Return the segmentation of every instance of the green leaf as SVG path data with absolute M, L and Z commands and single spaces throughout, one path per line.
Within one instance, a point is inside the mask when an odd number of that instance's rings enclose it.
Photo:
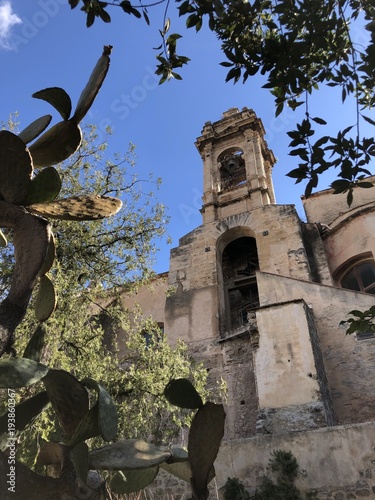
M 150 26 L 150 22 L 149 17 L 147 11 L 147 10 L 145 7 L 142 11 L 143 16 L 148 26 L 149 24 Z
M 347 203 L 349 207 L 350 207 L 353 201 L 353 189 L 349 189 L 347 196 Z
M 117 409 L 116 406 L 106 390 L 98 383 L 89 377 L 82 380 L 82 383 L 86 386 L 94 389 L 98 395 L 98 422 L 101 435 L 105 441 L 110 441 L 114 439 L 117 433 L 118 419 Z
M 228 61 L 223 61 L 225 62 L 221 62 L 220 65 L 224 67 L 232 67 L 233 65 L 233 63 Z
M 100 9 L 99 11 L 99 15 L 103 22 L 108 23 L 112 22 L 111 21 L 111 18 L 109 14 L 104 9 Z
M 356 183 L 356 186 L 363 188 L 369 188 L 374 187 L 374 184 L 372 182 L 368 182 L 363 181 Z
M 200 16 L 198 14 L 194 13 L 189 16 L 186 21 L 186 27 L 189 28 L 193 27 L 197 25 L 198 25 L 201 20 Z
M 361 113 L 362 118 L 369 123 L 373 125 L 375 125 L 375 121 L 371 119 L 372 118 L 366 116 L 362 114 Z
M 90 462 L 90 468 L 101 470 L 137 470 L 151 467 L 159 464 L 167 460 L 171 455 L 171 452 L 162 450 L 151 444 L 141 440 L 133 439 L 110 444 L 99 449 L 92 451 L 89 456 Z
M 179 34 L 174 33 L 174 34 L 169 35 L 167 39 L 166 38 L 166 43 L 169 44 L 177 40 L 178 39 L 182 38 L 183 37 Z
M 233 67 L 228 73 L 225 80 L 227 82 L 229 82 L 232 78 L 234 81 L 235 84 L 239 79 L 241 75 L 241 68 L 239 67 Z
M 50 87 L 52 88 L 47 88 L 32 94 L 32 97 L 43 100 L 47 102 L 53 106 L 60 114 L 63 120 L 68 120 L 70 116 L 72 107 L 71 101 L 70 97 L 64 89 L 57 87 Z
M 6 359 L 0 359 L 0 388 L 12 388 L 12 389 L 24 387 L 34 384 L 43 378 L 49 371 L 48 367 L 35 361 L 24 358 L 10 358 Z
M 300 179 L 302 179 L 306 178 L 308 172 L 308 168 L 306 167 L 301 167 L 294 169 L 285 175 L 292 178 Z
M 86 27 L 88 28 L 92 26 L 94 24 L 95 20 L 95 13 L 91 10 L 90 9 L 87 13 L 86 22 Z
M 35 303 L 35 315 L 38 321 L 41 322 L 47 321 L 54 311 L 57 303 L 56 295 L 53 283 L 48 276 L 44 275 L 39 278 L 39 286 L 37 296 Z
M 70 440 L 73 435 L 75 430 L 89 409 L 89 400 L 87 391 L 83 385 L 71 374 L 63 370 L 59 370 L 51 369 L 43 379 L 43 382 L 54 410 L 67 439 Z
M 159 469 L 158 465 L 140 470 L 129 470 L 116 472 L 110 481 L 109 485 L 112 492 L 118 495 L 123 495 L 138 492 L 142 490 L 151 484 L 157 476 Z
M 43 324 L 39 324 L 36 329 L 29 341 L 24 351 L 23 358 L 31 359 L 37 362 L 40 362 L 44 346 L 44 342 L 46 331 L 46 326 Z
M 347 180 L 335 180 L 337 181 L 333 181 L 330 186 L 333 190 L 334 188 L 334 194 L 337 194 L 342 193 L 346 191 L 350 188 L 351 184 L 351 182 Z
M 322 125 L 326 125 L 328 123 L 325 120 L 319 117 L 313 117 L 315 118 L 311 118 L 311 120 L 317 123 Z
M 188 379 L 182 378 L 180 379 L 174 379 L 170 381 L 167 385 L 164 390 L 164 395 L 170 404 L 183 408 L 192 409 L 196 409 L 202 407 L 203 403 L 201 398 L 195 388 Z
M 294 156 L 300 156 L 300 157 L 304 156 L 308 153 L 306 148 L 300 148 L 292 150 L 289 153 L 289 155 Z

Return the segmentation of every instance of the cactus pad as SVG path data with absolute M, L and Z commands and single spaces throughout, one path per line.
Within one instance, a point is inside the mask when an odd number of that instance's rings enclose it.
M 35 361 L 40 362 L 41 357 L 44 346 L 44 341 L 46 332 L 46 328 L 44 324 L 39 324 L 36 329 L 34 333 L 30 339 L 25 349 L 23 356 L 25 358 L 31 359 Z
M 203 406 L 202 400 L 199 394 L 189 380 L 182 378 L 180 379 L 174 379 L 169 382 L 165 388 L 164 395 L 170 404 L 183 408 L 192 409 L 197 409 Z
M 16 405 L 15 409 L 16 419 L 15 425 L 17 431 L 22 431 L 25 427 L 33 422 L 33 421 L 41 412 L 49 402 L 47 392 L 43 391 L 27 399 Z M 7 412 L 0 417 L 0 434 L 8 431 L 8 414 Z
M 52 232 L 51 232 L 45 260 L 39 272 L 39 276 L 42 276 L 46 274 L 51 268 L 55 259 L 56 253 L 55 240 Z
M 32 97 L 44 100 L 53 106 L 60 114 L 64 121 L 69 119 L 72 107 L 71 100 L 69 96 L 65 90 L 59 87 L 53 87 L 44 89 L 33 94 Z
M 58 195 L 61 189 L 62 182 L 59 174 L 54 167 L 47 167 L 39 172 L 32 180 L 28 188 L 26 196 L 22 202 L 22 205 L 28 205 L 48 201 L 53 201 Z
M 151 444 L 141 440 L 132 439 L 114 443 L 90 452 L 90 468 L 101 470 L 125 470 L 143 469 L 157 465 L 167 460 L 172 454 L 168 451 L 164 451 Z
M 0 388 L 16 388 L 25 387 L 34 384 L 44 377 L 49 370 L 47 366 L 26 358 L 9 358 L 0 360 Z
M 24 198 L 31 180 L 33 169 L 31 156 L 24 142 L 16 135 L 11 132 L 4 130 L 0 130 L 0 196 L 7 202 L 15 204 L 20 204 Z
M 110 487 L 111 491 L 119 495 L 123 495 L 138 492 L 142 490 L 146 487 L 153 482 L 157 475 L 159 470 L 158 466 L 152 467 L 140 470 L 122 471 L 116 472 L 110 481 Z
M 104 218 L 116 214 L 120 209 L 123 203 L 119 199 L 111 197 L 103 197 L 95 195 L 87 195 L 58 200 L 51 202 L 40 203 L 27 206 L 27 209 L 31 212 L 41 216 L 53 219 L 72 220 L 82 221 L 85 220 L 95 220 Z
M 208 498 L 208 491 L 207 486 L 211 469 L 217 456 L 224 432 L 225 413 L 222 405 L 208 402 L 198 410 L 193 419 L 190 429 L 188 443 L 188 456 L 192 472 L 191 486 L 196 497 L 201 499 Z
M 102 56 L 99 58 L 86 86 L 82 92 L 78 101 L 73 118 L 77 124 L 81 121 L 88 111 L 101 87 L 109 68 L 110 62 L 109 54 L 110 54 L 112 47 L 110 46 L 105 46 Z
M 89 409 L 89 400 L 87 391 L 83 385 L 71 374 L 63 370 L 54 370 L 49 370 L 47 375 L 43 378 L 43 381 L 53 408 L 56 413 L 61 426 L 67 439 L 71 439 L 78 425 Z
M 30 147 L 30 151 L 33 161 L 34 167 L 44 167 L 54 165 L 63 161 L 70 157 L 79 148 L 82 138 L 82 133 L 80 128 L 77 123 L 71 120 L 66 120 L 58 123 L 48 130 L 34 143 Z
M 57 301 L 54 286 L 52 282 L 48 276 L 44 275 L 40 277 L 40 281 L 39 286 L 37 297 L 35 303 L 35 313 L 36 317 L 39 322 L 43 322 L 47 320 L 52 314 L 55 309 Z
M 101 385 L 91 378 L 86 378 L 81 382 L 86 386 L 95 390 L 98 396 L 98 422 L 101 436 L 106 441 L 112 441 L 115 437 L 117 433 L 118 415 L 116 406 L 107 392 Z
M 32 122 L 30 125 L 29 125 L 18 135 L 21 140 L 26 144 L 30 143 L 32 141 L 42 133 L 47 127 L 52 119 L 52 115 L 45 115 Z

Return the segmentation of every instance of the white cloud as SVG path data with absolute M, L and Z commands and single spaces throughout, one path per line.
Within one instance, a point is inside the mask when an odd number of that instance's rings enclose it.
M 0 48 L 11 48 L 9 42 L 11 35 L 11 30 L 14 25 L 22 23 L 22 20 L 16 14 L 12 12 L 12 8 L 11 3 L 7 0 L 0 2 Z

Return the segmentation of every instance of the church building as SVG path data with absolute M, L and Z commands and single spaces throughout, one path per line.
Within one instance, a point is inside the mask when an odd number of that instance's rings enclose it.
M 162 326 L 171 345 L 180 339 L 187 343 L 194 358 L 204 363 L 212 381 L 224 378 L 228 389 L 225 436 L 216 464 L 218 488 L 230 477 L 237 477 L 246 484 L 254 485 L 265 470 L 273 449 L 291 450 L 308 476 L 298 484 L 305 491 L 314 490 L 323 498 L 375 498 L 375 338 L 372 332 L 347 336 L 342 322 L 351 310 L 365 310 L 375 304 L 375 188 L 355 190 L 353 204 L 348 208 L 346 195 L 333 195 L 331 189 L 320 191 L 303 200 L 307 223 L 300 220 L 294 205 L 277 205 L 272 179 L 275 157 L 265 141 L 263 124 L 252 109 L 230 108 L 217 122 L 206 122 L 196 144 L 203 166 L 202 225 L 180 238 L 178 247 L 171 250 L 169 272 L 159 276 L 155 283 L 155 292 L 150 301 L 147 290 L 141 290 L 136 298 L 145 316 L 152 315 Z

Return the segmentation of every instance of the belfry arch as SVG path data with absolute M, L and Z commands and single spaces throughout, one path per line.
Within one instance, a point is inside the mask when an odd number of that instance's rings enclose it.
M 239 148 L 231 148 L 221 153 L 218 159 L 219 172 L 220 176 L 218 189 L 221 191 L 232 189 L 243 184 L 246 180 L 246 169 L 243 150 Z
M 221 336 L 225 337 L 231 332 L 235 332 L 242 329 L 247 329 L 254 315 L 254 311 L 259 305 L 259 300 L 258 289 L 256 279 L 256 272 L 259 268 L 259 261 L 256 240 L 249 228 L 234 228 L 226 233 L 218 242 L 217 250 L 218 268 L 218 283 L 220 330 Z

